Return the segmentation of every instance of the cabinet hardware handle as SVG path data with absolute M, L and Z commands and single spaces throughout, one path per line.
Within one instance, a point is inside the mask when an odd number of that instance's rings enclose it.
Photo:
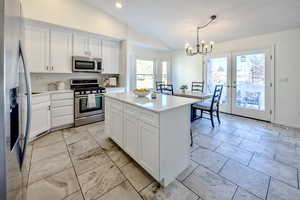
M 53 69 L 53 65 L 51 68 L 52 72 L 54 68 Z
M 49 67 L 47 66 L 46 65 L 46 70 L 49 71 Z
M 51 110 L 51 106 L 48 106 L 48 110 Z

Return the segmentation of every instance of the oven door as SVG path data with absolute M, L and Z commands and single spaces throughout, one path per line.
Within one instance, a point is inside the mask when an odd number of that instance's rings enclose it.
M 83 117 L 91 116 L 92 115 L 103 114 L 104 112 L 104 96 L 101 94 L 96 94 L 95 97 L 95 107 L 89 107 L 88 104 L 88 95 L 76 95 L 75 98 L 75 119 Z
M 73 57 L 73 71 L 76 72 L 98 72 L 96 71 L 97 67 L 97 64 L 95 60 L 91 58 L 85 57 Z

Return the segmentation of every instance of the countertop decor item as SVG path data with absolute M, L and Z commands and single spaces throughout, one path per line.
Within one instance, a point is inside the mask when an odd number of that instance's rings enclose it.
M 138 97 L 144 97 L 150 94 L 150 90 L 146 89 L 137 89 L 133 90 L 133 93 Z
M 189 56 L 193 56 L 198 54 L 203 55 L 205 55 L 212 52 L 214 42 L 212 40 L 209 44 L 202 40 L 200 45 L 199 38 L 199 30 L 204 28 L 208 26 L 210 24 L 215 21 L 217 17 L 216 15 L 212 15 L 210 18 L 210 20 L 205 24 L 197 27 L 197 42 L 196 47 L 193 48 L 190 44 L 187 43 L 185 46 L 185 50 L 187 55 Z
M 188 86 L 187 85 L 183 85 L 179 88 L 181 89 L 184 94 L 185 92 L 188 88 Z
M 63 81 L 58 81 L 57 83 L 56 81 L 57 89 L 58 90 L 65 90 L 66 88 L 66 83 Z

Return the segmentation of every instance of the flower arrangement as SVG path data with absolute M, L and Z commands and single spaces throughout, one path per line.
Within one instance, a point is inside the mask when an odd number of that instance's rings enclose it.
M 188 88 L 188 86 L 187 85 L 183 85 L 179 88 L 183 91 L 181 92 L 185 92 Z

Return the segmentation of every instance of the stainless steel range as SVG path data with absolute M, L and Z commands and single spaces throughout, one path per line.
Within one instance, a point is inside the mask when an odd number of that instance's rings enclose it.
M 74 91 L 74 117 L 75 127 L 99 121 L 103 121 L 105 113 L 104 98 L 105 88 L 99 87 L 99 83 L 97 79 L 79 79 L 75 80 L 71 80 L 71 87 Z

